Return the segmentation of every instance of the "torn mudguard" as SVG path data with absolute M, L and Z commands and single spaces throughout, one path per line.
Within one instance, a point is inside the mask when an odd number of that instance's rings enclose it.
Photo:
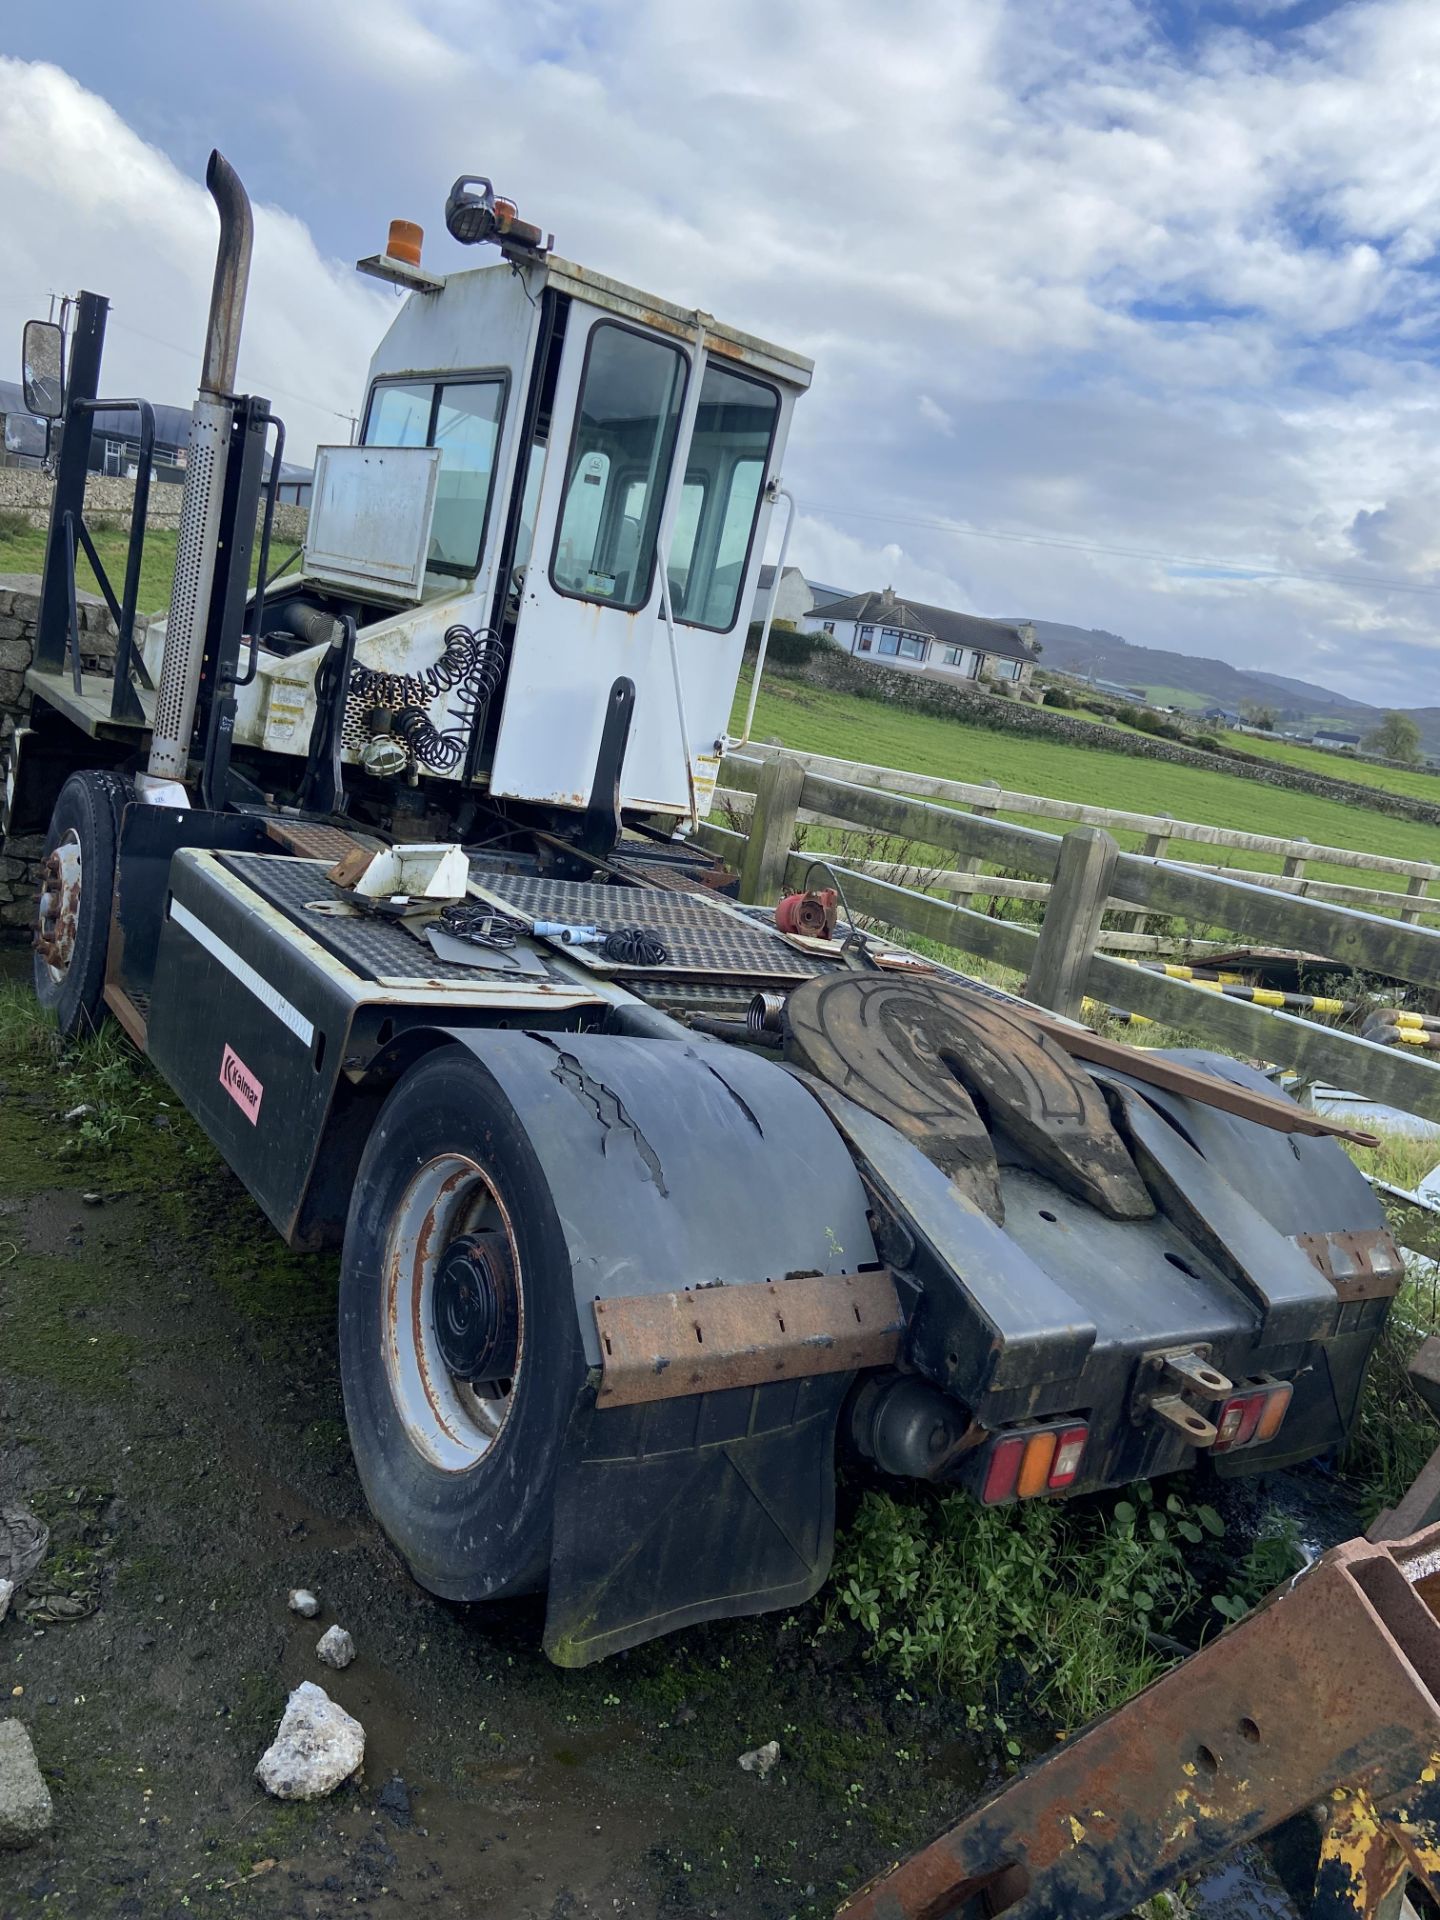
M 833 1543 L 835 1429 L 853 1373 L 834 1373 L 604 1409 L 595 1404 L 602 1363 L 593 1302 L 699 1286 L 760 1284 L 792 1273 L 850 1273 L 876 1261 L 861 1182 L 838 1132 L 809 1093 L 774 1062 L 716 1044 L 594 1035 L 453 1030 L 450 1037 L 476 1054 L 522 1121 L 549 1184 L 569 1251 L 577 1315 L 588 1371 L 572 1414 L 557 1486 L 545 1649 L 561 1665 L 578 1666 L 693 1622 L 798 1604 L 812 1597 L 828 1575 Z

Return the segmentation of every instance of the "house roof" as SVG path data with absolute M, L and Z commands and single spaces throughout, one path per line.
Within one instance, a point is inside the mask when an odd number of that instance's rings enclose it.
M 851 620 L 917 633 L 947 645 L 967 646 L 992 656 L 1027 661 L 1036 658 L 1036 649 L 1027 642 L 1018 625 L 901 599 L 888 589 L 854 595 L 832 603 L 816 604 L 811 613 L 825 618 Z
M 191 409 L 154 402 L 155 436 L 159 446 L 184 447 L 188 445 Z M 106 410 L 95 413 L 93 419 L 93 432 L 97 438 L 134 439 L 138 437 L 139 421 L 135 412 Z M 33 420 L 25 408 L 23 390 L 19 384 L 0 379 L 0 412 L 13 421 Z M 35 430 L 43 452 L 43 421 L 36 421 Z
M 816 606 L 845 599 L 850 597 L 847 590 L 806 578 L 806 583 L 814 596 Z

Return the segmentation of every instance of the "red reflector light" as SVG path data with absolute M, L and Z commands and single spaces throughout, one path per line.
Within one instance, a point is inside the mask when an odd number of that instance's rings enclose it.
M 1058 1438 L 1054 1460 L 1048 1482 L 1049 1491 L 1059 1491 L 1071 1485 L 1077 1476 L 1088 1438 L 1088 1427 L 1082 1424 L 1063 1429 Z
M 993 1445 L 981 1496 L 983 1504 L 995 1504 L 1010 1498 L 1014 1493 L 1026 1442 L 1026 1435 L 1017 1435 L 1000 1439 Z
M 1287 1383 L 1272 1383 L 1264 1387 L 1249 1389 L 1233 1396 L 1223 1404 L 1217 1423 L 1217 1435 L 1212 1451 L 1218 1453 L 1238 1450 L 1259 1441 L 1268 1443 L 1278 1432 L 1292 1399 L 1292 1387 Z

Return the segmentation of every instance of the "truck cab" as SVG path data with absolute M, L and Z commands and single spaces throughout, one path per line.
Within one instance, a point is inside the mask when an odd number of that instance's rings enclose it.
M 311 518 L 299 580 L 269 596 L 254 680 L 238 697 L 234 746 L 291 755 L 304 747 L 315 721 L 315 677 L 328 652 L 335 617 L 356 616 L 355 682 L 376 697 L 351 696 L 344 723 L 343 758 L 360 767 L 379 732 L 401 739 L 416 778 L 483 786 L 492 796 L 574 811 L 588 802 L 611 687 L 623 676 L 638 690 L 622 773 L 622 807 L 651 816 L 707 813 L 727 729 L 793 405 L 809 384 L 811 363 L 797 355 L 547 253 L 524 250 L 494 264 L 441 278 L 391 263 L 409 292 L 369 366 L 358 445 L 319 448 Z M 146 648 L 152 677 L 160 672 L 166 629 L 157 623 Z M 458 625 L 481 641 L 462 656 L 446 638 Z

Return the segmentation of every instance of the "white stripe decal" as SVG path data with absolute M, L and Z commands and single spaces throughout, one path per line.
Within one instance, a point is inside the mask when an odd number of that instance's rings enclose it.
M 183 928 L 307 1046 L 314 1040 L 314 1025 L 288 1000 L 179 900 L 172 898 L 169 917 Z

